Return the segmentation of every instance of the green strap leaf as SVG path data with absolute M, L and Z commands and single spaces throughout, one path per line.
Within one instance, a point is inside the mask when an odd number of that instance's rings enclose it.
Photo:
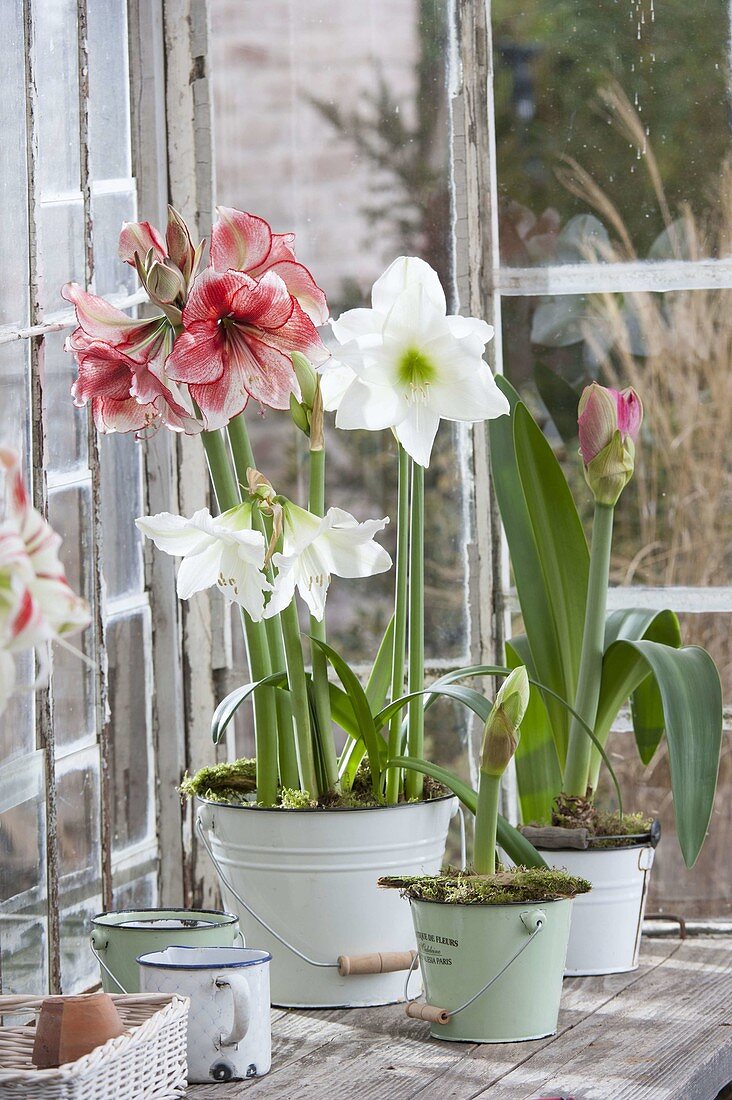
M 589 560 L 587 545 L 571 494 L 554 454 L 515 391 L 503 377 L 495 380 L 512 407 L 511 416 L 493 419 L 488 425 L 494 486 L 509 547 L 513 573 L 537 679 L 566 699 L 574 699 L 583 627 Z M 567 712 L 550 701 L 547 707 L 561 764 L 566 757 L 569 723 Z
M 484 695 L 472 688 L 453 684 L 446 684 L 441 687 L 434 683 L 431 687 L 415 692 L 409 693 L 390 703 L 376 715 L 374 721 L 379 729 L 389 724 L 392 718 L 402 710 L 413 700 L 423 696 L 446 697 L 457 700 L 474 712 L 485 723 L 493 705 Z
M 371 670 L 365 689 L 365 693 L 373 714 L 384 705 L 391 683 L 391 670 L 394 628 L 394 616 L 392 616 L 384 634 Z
M 663 735 L 665 724 L 662 699 L 655 678 L 649 674 L 648 666 L 643 656 L 635 650 L 627 648 L 618 650 L 612 648 L 617 640 L 636 641 L 645 639 L 667 645 L 675 649 L 681 647 L 681 633 L 678 617 L 670 609 L 659 612 L 645 609 L 629 609 L 612 613 L 607 619 L 601 689 L 595 731 L 601 743 L 605 745 L 620 708 L 631 695 L 635 735 L 639 754 L 644 764 L 649 764 Z M 599 759 L 594 758 L 591 771 L 591 785 L 596 786 L 599 769 Z
M 655 679 L 662 702 L 669 755 L 676 828 L 680 846 L 687 867 L 694 866 L 704 841 L 713 809 L 722 740 L 722 693 L 719 675 L 713 660 L 706 651 L 695 645 L 678 649 L 650 640 L 618 640 L 611 645 L 606 654 L 608 666 L 625 660 L 628 652 L 640 655 Z
M 284 671 L 271 674 L 255 682 L 250 683 L 234 690 L 219 704 L 214 713 L 211 726 L 212 739 L 215 744 L 219 742 L 223 736 L 227 727 L 238 709 L 256 690 L 263 687 L 272 686 L 289 690 L 287 675 Z
M 477 792 L 448 770 L 420 759 L 409 757 L 396 757 L 386 762 L 385 768 L 396 767 L 415 770 L 431 777 L 440 782 L 455 794 L 469 811 L 475 815 L 477 804 Z M 514 863 L 528 867 L 546 867 L 547 865 L 539 853 L 524 836 L 499 813 L 497 827 L 497 839 L 500 846 Z
M 589 565 L 589 555 L 585 536 L 568 484 L 551 447 L 525 406 L 519 403 L 514 412 L 514 442 L 518 473 L 525 501 L 540 574 L 532 580 L 528 596 L 521 590 L 522 580 L 516 577 L 524 624 L 538 678 L 564 699 L 575 700 L 582 644 Z M 538 646 L 533 635 L 536 616 L 532 604 L 538 582 L 542 585 L 550 616 L 549 624 L 541 623 L 541 636 Z M 549 625 L 557 652 L 550 657 L 552 677 L 547 679 L 542 665 L 548 660 L 542 646 Z M 563 762 L 566 754 L 564 735 L 566 715 L 559 726 L 558 754 Z M 558 684 L 556 665 L 557 658 L 561 672 Z
M 322 640 L 310 636 L 312 642 L 322 650 L 332 665 L 350 699 L 358 726 L 359 734 L 365 744 L 368 755 L 374 796 L 381 801 L 381 782 L 380 759 L 385 750 L 384 740 L 379 737 L 367 696 L 356 675 L 339 653 Z
M 515 757 L 518 790 L 522 822 L 527 823 L 551 823 L 553 801 L 561 791 L 562 777 L 547 709 L 538 687 L 531 685 L 529 705 L 521 727 L 521 733 Z M 535 678 L 528 643 L 524 634 L 513 638 L 506 645 L 507 662 L 512 668 L 525 664 L 531 678 Z

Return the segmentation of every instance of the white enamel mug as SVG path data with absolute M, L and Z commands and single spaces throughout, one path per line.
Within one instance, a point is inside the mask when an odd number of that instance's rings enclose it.
M 138 956 L 141 992 L 176 993 L 190 997 L 188 1021 L 188 1079 L 191 1084 L 261 1076 L 269 1072 L 271 1061 L 270 994 L 269 973 L 270 954 L 262 949 L 211 947 L 200 948 L 171 946 L 164 950 Z

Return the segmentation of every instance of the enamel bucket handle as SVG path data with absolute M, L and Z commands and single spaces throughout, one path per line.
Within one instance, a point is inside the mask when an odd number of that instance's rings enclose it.
M 214 983 L 219 988 L 227 987 L 231 990 L 233 1001 L 233 1020 L 232 1029 L 229 1035 L 221 1037 L 220 1042 L 222 1046 L 236 1045 L 245 1037 L 249 1028 L 251 1017 L 251 997 L 248 983 L 244 975 L 236 972 L 222 971 L 215 976 Z
M 108 936 L 95 927 L 90 934 L 90 944 L 91 950 L 101 968 L 114 983 L 122 994 L 127 994 L 127 992 L 116 977 L 109 968 L 102 957 L 101 952 L 105 951 L 108 946 Z

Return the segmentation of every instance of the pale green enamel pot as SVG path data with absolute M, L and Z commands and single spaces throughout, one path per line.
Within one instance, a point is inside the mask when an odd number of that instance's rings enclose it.
M 448 1012 L 448 1023 L 431 1023 L 431 1036 L 442 1040 L 490 1043 L 521 1041 L 552 1035 L 556 1030 L 569 935 L 572 902 L 571 898 L 532 904 L 456 904 L 410 900 L 427 1003 Z M 454 1012 L 483 988 L 522 947 L 521 953 L 483 994 L 462 1011 Z
M 139 967 L 136 960 L 139 955 L 165 950 L 169 946 L 193 947 L 198 948 L 215 946 L 228 947 L 244 945 L 237 917 L 232 914 L 215 910 L 159 909 L 120 910 L 99 914 L 92 919 L 91 948 L 99 962 L 103 989 L 111 993 L 140 993 Z

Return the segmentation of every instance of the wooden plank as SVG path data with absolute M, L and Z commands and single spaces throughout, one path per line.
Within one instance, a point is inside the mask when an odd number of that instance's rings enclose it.
M 686 942 L 642 980 L 636 981 L 569 1032 L 492 1085 L 475 1092 L 464 1092 L 464 1100 L 487 1097 L 491 1100 L 516 1100 L 560 1093 L 572 1094 L 584 1100 L 713 1100 L 732 1077 L 732 954 L 728 944 L 717 940 Z
M 228 1085 L 192 1086 L 188 1095 L 196 1100 L 241 1097 L 251 1089 L 258 1089 L 270 1100 L 332 1098 L 351 1098 L 357 1090 L 359 1099 L 422 1100 L 465 1100 L 469 1097 L 489 1095 L 536 1057 L 559 1047 L 552 1064 L 565 1065 L 568 1036 L 573 1036 L 579 1028 L 601 1015 L 604 1025 L 620 997 L 643 985 L 680 950 L 678 942 L 655 941 L 644 947 L 642 968 L 631 974 L 566 981 L 558 1035 L 529 1043 L 482 1046 L 430 1040 L 425 1024 L 407 1019 L 402 1005 L 360 1010 L 316 1010 L 279 1013 L 273 1016 L 273 1069 L 265 1079 Z M 519 1097 L 520 1093 L 508 1091 L 503 1096 Z

